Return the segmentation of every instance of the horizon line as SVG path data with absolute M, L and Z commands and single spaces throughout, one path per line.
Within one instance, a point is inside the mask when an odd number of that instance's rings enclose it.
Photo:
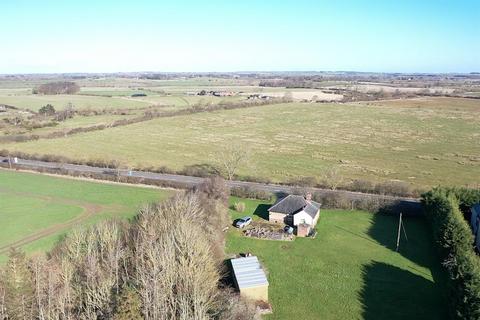
M 404 71 L 400 72 L 394 71 L 366 71 L 344 70 L 297 70 L 294 69 L 290 70 L 248 70 L 226 71 L 155 71 L 151 70 L 137 71 L 113 71 L 103 72 L 99 71 L 95 72 L 84 72 L 80 71 L 66 72 L 26 72 L 0 73 L 0 76 L 36 75 L 104 75 L 127 74 L 196 74 L 200 75 L 205 74 L 250 74 L 271 73 L 275 74 L 288 73 L 346 73 L 369 74 L 386 74 L 391 75 L 395 74 L 412 75 L 465 75 L 480 74 L 480 71 L 468 71 L 464 72 L 458 71 L 444 71 L 446 72 L 438 71 L 434 72 L 414 71 L 410 72 Z

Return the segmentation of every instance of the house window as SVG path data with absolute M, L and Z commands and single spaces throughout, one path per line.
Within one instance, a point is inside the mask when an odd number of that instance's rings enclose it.
M 301 224 L 305 224 L 305 222 L 306 224 L 305 219 L 301 219 L 300 222 Z

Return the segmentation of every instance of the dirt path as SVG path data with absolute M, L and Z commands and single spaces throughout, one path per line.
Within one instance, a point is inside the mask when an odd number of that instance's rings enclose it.
M 83 209 L 81 214 L 72 219 L 65 222 L 52 225 L 6 245 L 0 246 L 0 255 L 5 254 L 12 248 L 17 248 L 67 229 L 79 224 L 85 221 L 96 214 L 108 208 L 109 207 L 96 204 L 69 199 L 52 197 L 48 196 L 43 196 L 36 194 L 6 191 L 6 193 L 11 194 L 38 198 L 44 200 L 80 207 Z M 0 192 L 5 191 L 0 188 Z

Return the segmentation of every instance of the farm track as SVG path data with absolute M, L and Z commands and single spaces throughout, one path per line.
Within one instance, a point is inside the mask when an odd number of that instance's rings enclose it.
M 48 201 L 53 201 L 64 204 L 77 206 L 83 209 L 82 213 L 74 218 L 65 222 L 53 225 L 44 229 L 31 234 L 6 245 L 0 246 L 0 255 L 5 254 L 12 248 L 18 248 L 56 233 L 67 229 L 83 222 L 101 211 L 105 208 L 104 206 L 85 202 L 70 199 L 50 197 L 48 196 L 40 196 L 36 194 L 13 192 L 8 191 L 6 193 L 37 198 Z M 6 191 L 1 189 L 0 188 L 0 192 Z

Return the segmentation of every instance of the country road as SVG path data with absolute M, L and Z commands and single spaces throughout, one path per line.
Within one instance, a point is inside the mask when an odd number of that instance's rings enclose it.
M 45 168 L 52 169 L 62 169 L 82 173 L 88 173 L 103 174 L 108 173 L 113 174 L 117 174 L 117 170 L 91 166 L 33 160 L 19 159 L 14 164 L 12 159 L 12 167 L 19 165 L 24 168 L 37 169 Z M 397 200 L 408 206 L 410 210 L 421 210 L 419 199 L 415 198 L 400 197 L 385 195 L 356 192 L 340 190 L 334 190 L 318 188 L 307 188 L 312 192 L 318 192 L 324 194 L 342 194 L 350 200 L 353 201 L 366 198 L 384 200 Z M 158 173 L 143 171 L 136 171 L 120 170 L 119 174 L 126 177 L 128 176 L 153 180 L 164 182 L 180 183 L 185 185 L 191 187 L 201 184 L 206 178 L 173 174 Z M 277 194 L 282 193 L 291 193 L 299 187 L 275 184 L 270 184 L 244 181 L 230 180 L 226 182 L 229 187 L 248 187 Z M 4 157 L 0 157 L 0 161 L 3 165 L 8 164 L 8 158 Z

